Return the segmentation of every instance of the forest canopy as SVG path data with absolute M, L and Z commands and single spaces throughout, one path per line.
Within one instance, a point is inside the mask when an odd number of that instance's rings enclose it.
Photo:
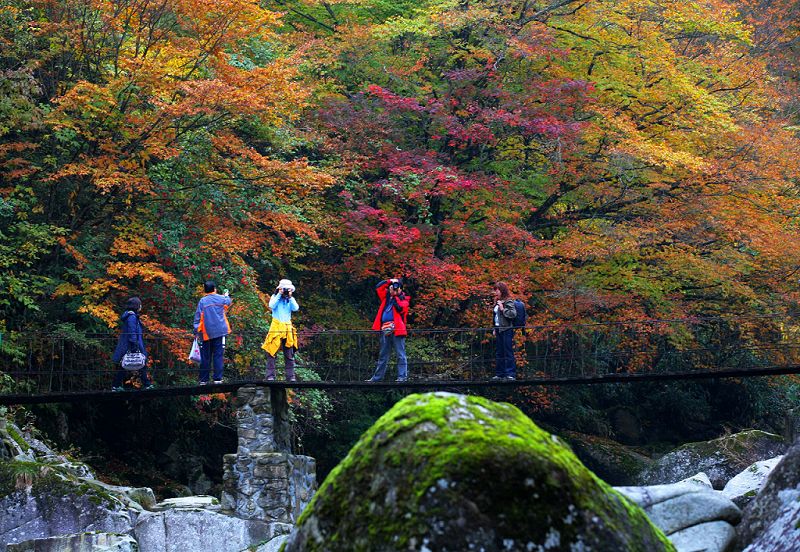
M 489 284 L 502 277 L 529 306 L 531 324 L 792 313 L 800 297 L 798 62 L 800 7 L 792 1 L 508 0 L 485 1 L 287 0 L 5 0 L 0 6 L 0 288 L 0 328 L 8 348 L 18 332 L 64 326 L 97 331 L 115 329 L 121 305 L 129 295 L 143 296 L 147 328 L 168 335 L 187 331 L 203 280 L 213 278 L 236 297 L 231 315 L 236 330 L 265 328 L 267 296 L 281 277 L 292 277 L 304 299 L 302 324 L 331 328 L 368 328 L 377 280 L 401 274 L 413 290 L 412 321 L 416 327 L 486 326 Z

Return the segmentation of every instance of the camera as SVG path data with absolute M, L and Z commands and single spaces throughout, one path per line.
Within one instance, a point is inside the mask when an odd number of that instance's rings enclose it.
M 399 282 L 393 282 L 391 285 L 392 288 L 396 290 L 399 289 L 400 289 L 401 285 Z
M 287 296 L 289 295 L 290 291 L 290 289 L 288 288 L 281 288 L 280 291 L 282 295 Z

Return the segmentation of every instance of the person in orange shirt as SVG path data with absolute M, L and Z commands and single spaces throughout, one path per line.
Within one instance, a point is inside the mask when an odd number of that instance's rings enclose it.
M 213 367 L 213 380 L 216 385 L 222 383 L 225 338 L 231 330 L 226 313 L 232 301 L 226 290 L 223 295 L 218 295 L 215 282 L 207 280 L 204 284 L 205 295 L 198 303 L 194 319 L 194 331 L 200 343 L 201 360 L 200 365 L 200 386 L 208 383 L 210 373 Z

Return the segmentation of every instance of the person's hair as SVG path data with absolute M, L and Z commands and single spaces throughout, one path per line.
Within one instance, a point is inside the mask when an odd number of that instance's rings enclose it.
M 138 297 L 131 297 L 126 301 L 125 310 L 128 311 L 132 311 L 137 312 L 141 309 L 142 305 L 142 300 Z
M 509 288 L 507 284 L 503 282 L 498 282 L 494 284 L 494 289 L 499 290 L 501 295 L 501 299 L 505 299 L 510 296 L 510 292 Z
M 213 280 L 209 280 L 204 283 L 204 289 L 205 293 L 210 293 L 215 291 L 216 289 L 216 284 Z

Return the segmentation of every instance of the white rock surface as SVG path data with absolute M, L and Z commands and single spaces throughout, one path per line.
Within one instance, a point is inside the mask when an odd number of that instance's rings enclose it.
M 91 532 L 73 535 L 66 535 L 28 541 L 18 544 L 13 544 L 8 547 L 8 552 L 74 552 L 78 551 L 105 552 L 138 552 L 137 542 L 129 535 Z
M 693 526 L 674 533 L 668 537 L 676 548 L 678 552 L 719 552 L 728 550 L 736 535 L 733 526 L 724 521 L 714 521 Z
M 661 529 L 667 535 L 703 523 L 722 520 L 734 524 L 741 520 L 741 511 L 733 502 L 713 491 L 705 491 L 686 494 L 655 504 L 645 510 L 652 522 Z
M 713 489 L 712 483 L 707 475 L 703 472 L 700 472 L 695 475 L 687 478 L 677 483 L 691 483 L 709 489 Z
M 263 544 L 259 546 L 255 549 L 255 552 L 279 552 L 282 545 L 288 538 L 288 534 L 278 536 Z M 248 550 L 244 550 L 240 552 L 251 552 Z
M 276 536 L 288 532 L 285 524 L 273 524 L 252 520 L 245 520 L 203 509 L 169 509 L 162 512 L 148 512 L 140 516 L 135 527 L 134 534 L 141 552 L 237 552 L 270 540 Z
M 205 495 L 171 498 L 158 503 L 153 509 L 155 511 L 161 511 L 171 509 L 203 509 L 213 511 L 219 511 L 221 507 L 220 502 L 216 497 Z
M 643 508 L 648 508 L 653 505 L 685 494 L 696 493 L 710 490 L 711 487 L 707 477 L 702 473 L 698 474 L 681 482 L 665 485 L 659 485 L 640 487 L 615 487 L 616 490 Z
M 763 486 L 768 476 L 784 456 L 779 456 L 771 459 L 754 463 L 745 470 L 737 475 L 729 481 L 721 492 L 725 496 L 735 502 L 738 506 L 742 507 L 754 497 Z

